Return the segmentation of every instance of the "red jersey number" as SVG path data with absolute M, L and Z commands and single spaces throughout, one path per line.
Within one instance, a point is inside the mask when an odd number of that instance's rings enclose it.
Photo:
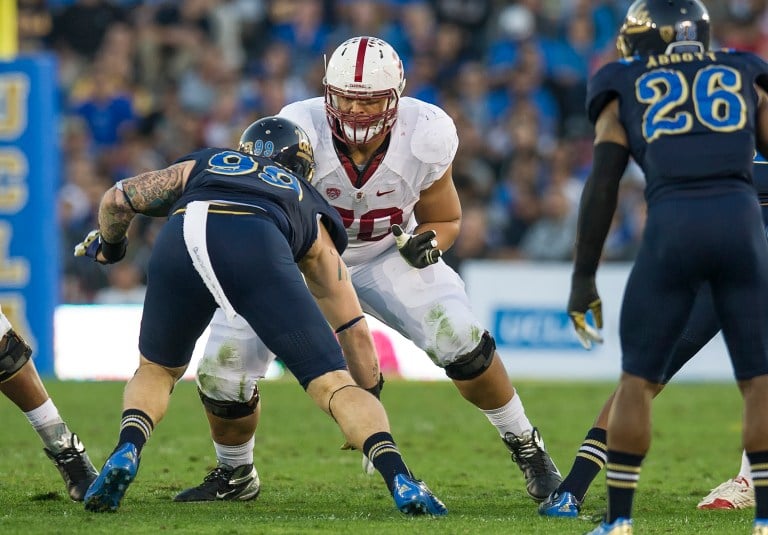
M 336 207 L 335 208 L 341 215 L 345 228 L 358 232 L 354 239 L 361 241 L 379 241 L 390 233 L 390 227 L 394 224 L 401 224 L 403 221 L 403 213 L 401 209 L 396 207 L 371 210 L 356 217 L 355 211 Z

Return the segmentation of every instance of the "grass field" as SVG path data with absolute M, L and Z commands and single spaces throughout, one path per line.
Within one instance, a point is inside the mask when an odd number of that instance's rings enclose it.
M 600 475 L 585 503 L 583 518 L 576 520 L 541 519 L 524 491 L 523 478 L 485 417 L 461 399 L 450 383 L 387 381 L 383 395 L 395 436 L 412 470 L 427 482 L 449 508 L 449 516 L 440 519 L 403 517 L 396 509 L 380 477 L 362 475 L 359 453 L 338 450 L 344 439 L 332 421 L 317 409 L 293 380 L 262 382 L 263 415 L 256 442 L 256 461 L 263 485 L 258 500 L 243 503 L 178 504 L 171 502 L 175 492 L 198 483 L 215 462 L 206 423 L 192 382 L 178 384 L 166 419 L 162 421 L 144 451 L 141 469 L 117 514 L 92 514 L 67 499 L 58 475 L 22 414 L 4 398 L 0 403 L 0 533 L 83 533 L 92 534 L 191 533 L 231 534 L 244 533 L 303 533 L 577 534 L 587 532 L 605 508 L 604 476 Z M 737 472 L 740 460 L 740 400 L 735 384 L 683 384 L 673 384 L 655 403 L 654 440 L 643 470 L 635 507 L 636 534 L 750 534 L 753 511 L 697 512 L 695 504 L 708 490 Z M 517 384 L 531 421 L 541 429 L 549 450 L 563 473 L 570 468 L 572 456 L 613 384 L 524 382 Z M 83 439 L 95 464 L 99 468 L 117 440 L 123 383 L 49 382 L 47 386 L 64 417 Z

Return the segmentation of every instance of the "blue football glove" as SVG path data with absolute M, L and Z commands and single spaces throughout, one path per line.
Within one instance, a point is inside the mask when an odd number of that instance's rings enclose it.
M 585 349 L 591 349 L 593 343 L 603 343 L 603 339 L 598 330 L 602 328 L 603 324 L 601 300 L 597 292 L 594 276 L 577 276 L 572 276 L 571 290 L 568 305 L 568 313 L 579 341 Z M 586 315 L 589 310 L 594 318 L 595 328 L 586 322 Z
M 420 269 L 436 263 L 442 254 L 441 250 L 437 248 L 436 234 L 434 230 L 429 230 L 416 235 L 405 233 L 399 225 L 393 224 L 391 228 L 398 250 L 408 264 L 412 266 Z
M 87 235 L 84 240 L 76 245 L 74 251 L 74 257 L 84 256 L 89 257 L 95 261 L 102 264 L 111 264 L 119 261 L 125 256 L 127 245 L 127 238 L 125 237 L 118 243 L 110 243 L 103 240 L 99 230 L 92 230 Z

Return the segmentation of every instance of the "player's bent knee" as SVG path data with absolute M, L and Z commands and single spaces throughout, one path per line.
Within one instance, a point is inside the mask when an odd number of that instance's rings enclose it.
M 460 356 L 444 368 L 447 376 L 453 380 L 470 380 L 479 376 L 491 365 L 496 349 L 495 341 L 488 331 L 485 331 L 478 346 L 470 353 Z
M 0 382 L 4 382 L 10 379 L 29 361 L 32 351 L 30 346 L 17 334 L 11 328 L 4 336 L 0 342 Z
M 253 397 L 247 402 L 217 400 L 207 396 L 198 386 L 198 393 L 203 404 L 208 412 L 219 418 L 232 420 L 246 417 L 252 415 L 256 410 L 260 397 L 258 387 L 259 386 L 255 385 Z

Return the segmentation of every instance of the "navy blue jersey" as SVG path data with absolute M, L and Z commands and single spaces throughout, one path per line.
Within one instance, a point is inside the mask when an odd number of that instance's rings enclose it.
M 170 210 L 171 214 L 193 201 L 220 201 L 253 206 L 269 215 L 287 239 L 296 261 L 300 260 L 317 238 L 317 219 L 319 215 L 340 254 L 347 247 L 347 235 L 338 212 L 304 179 L 296 176 L 269 158 L 256 156 L 230 149 L 206 148 L 195 152 L 178 159 L 175 163 L 191 160 L 195 163 L 181 197 L 177 201 Z
M 754 84 L 768 89 L 768 64 L 754 54 L 727 50 L 698 53 L 689 52 L 625 59 L 605 65 L 588 83 L 587 110 L 590 121 L 594 123 L 605 106 L 618 97 L 620 120 L 627 133 L 631 155 L 644 171 L 647 183 L 646 198 L 649 203 L 670 192 L 691 190 L 706 185 L 710 191 L 719 184 L 724 188 L 748 186 L 751 182 L 755 141 L 755 116 L 758 97 Z

